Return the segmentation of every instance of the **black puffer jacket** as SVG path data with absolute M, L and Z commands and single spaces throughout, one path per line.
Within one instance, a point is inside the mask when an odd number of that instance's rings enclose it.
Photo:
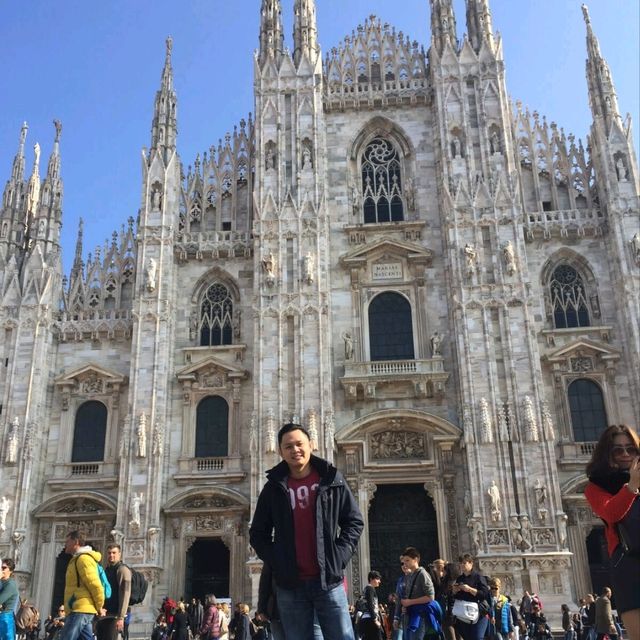
M 342 581 L 345 567 L 354 553 L 364 525 L 362 516 L 355 500 L 342 474 L 324 459 L 311 455 L 311 463 L 321 477 L 316 502 L 316 525 L 317 553 L 322 589 Z M 276 584 L 283 588 L 293 588 L 300 583 L 296 560 L 294 522 L 287 485 L 289 470 L 287 463 L 283 461 L 267 472 L 268 480 L 259 497 L 250 530 L 250 543 L 260 558 L 271 566 Z

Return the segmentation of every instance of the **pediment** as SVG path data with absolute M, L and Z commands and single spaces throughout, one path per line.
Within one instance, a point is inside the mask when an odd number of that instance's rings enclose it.
M 223 387 L 228 379 L 244 379 L 248 377 L 248 371 L 228 364 L 213 356 L 209 356 L 198 362 L 187 366 L 177 372 L 176 375 L 179 381 L 190 381 L 206 387 Z
M 597 357 L 602 360 L 607 360 L 614 361 L 619 360 L 621 356 L 620 352 L 603 343 L 590 340 L 583 338 L 562 346 L 544 356 L 544 360 L 551 363 L 560 362 L 565 362 L 568 358 L 591 357 Z
M 346 267 L 351 267 L 362 266 L 370 262 L 374 262 L 379 259 L 385 257 L 400 257 L 406 259 L 410 262 L 420 263 L 421 262 L 430 265 L 433 259 L 433 251 L 414 243 L 388 239 L 383 239 L 376 242 L 359 247 L 348 253 L 341 258 L 341 263 Z
M 63 387 L 80 388 L 83 392 L 92 393 L 101 393 L 108 387 L 114 388 L 127 383 L 128 378 L 116 371 L 91 363 L 89 363 L 81 367 L 62 374 L 55 379 L 56 386 Z

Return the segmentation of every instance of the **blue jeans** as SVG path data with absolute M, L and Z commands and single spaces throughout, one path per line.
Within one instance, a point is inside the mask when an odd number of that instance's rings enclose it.
M 284 630 L 281 622 L 279 621 L 270 621 L 271 633 L 270 638 L 273 640 L 286 640 Z M 314 640 L 324 640 L 317 620 L 314 624 Z
M 485 636 L 489 621 L 488 617 L 482 615 L 475 624 L 466 623 L 458 620 L 456 624 L 456 631 L 462 636 L 463 640 L 483 640 Z
M 298 640 L 314 640 L 316 636 L 314 630 L 314 619 L 316 615 L 324 640 L 355 640 L 351 620 L 349 614 L 347 598 L 342 582 L 327 589 L 322 589 L 319 578 L 305 582 L 295 589 L 284 589 L 277 586 L 277 604 L 286 638 Z
M 65 617 L 65 624 L 61 631 L 61 640 L 93 640 L 93 634 L 92 623 L 94 618 L 94 614 L 84 613 L 72 613 Z

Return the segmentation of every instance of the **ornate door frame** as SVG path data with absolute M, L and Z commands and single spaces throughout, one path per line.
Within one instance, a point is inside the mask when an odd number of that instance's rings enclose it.
M 245 585 L 249 580 L 246 564 L 248 544 L 247 526 L 250 507 L 249 501 L 242 495 L 230 489 L 218 487 L 203 489 L 191 489 L 172 498 L 163 508 L 171 538 L 165 557 L 171 570 L 166 575 L 168 593 L 183 593 L 185 584 L 186 558 L 187 551 L 197 539 L 208 538 L 220 538 L 230 552 L 230 596 L 234 602 L 242 602 L 245 597 Z
M 446 420 L 423 411 L 398 409 L 377 411 L 353 422 L 336 435 L 339 465 L 358 502 L 366 525 L 358 549 L 351 562 L 351 583 L 353 591 L 357 593 L 364 584 L 364 578 L 370 569 L 370 556 L 368 512 L 378 484 L 409 483 L 421 483 L 433 501 L 437 518 L 439 548 L 444 558 L 458 553 L 459 527 L 456 504 L 462 500 L 456 488 L 456 477 L 460 468 L 455 466 L 454 459 L 462 434 L 460 429 Z M 456 456 L 455 464 L 464 464 L 462 456 Z

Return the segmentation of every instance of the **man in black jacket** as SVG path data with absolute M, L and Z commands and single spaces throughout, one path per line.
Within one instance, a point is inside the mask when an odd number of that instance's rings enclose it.
M 251 544 L 260 558 L 271 566 L 276 585 L 278 606 L 286 636 L 300 640 L 312 640 L 314 632 L 314 616 L 318 620 L 325 640 L 353 640 L 354 636 L 349 614 L 346 593 L 343 586 L 344 570 L 354 552 L 363 528 L 362 515 L 344 478 L 336 468 L 325 460 L 312 455 L 309 433 L 301 425 L 290 423 L 283 426 L 278 433 L 278 444 L 283 461 L 267 472 L 267 481 L 259 497 L 250 530 Z
M 103 617 L 99 619 L 96 625 L 96 632 L 97 640 L 117 640 L 119 634 L 124 633 L 125 621 L 131 593 L 131 571 L 122 561 L 120 544 L 109 544 L 106 553 L 108 562 L 105 572 L 111 587 L 111 596 L 105 600 L 104 607 L 101 613 Z

